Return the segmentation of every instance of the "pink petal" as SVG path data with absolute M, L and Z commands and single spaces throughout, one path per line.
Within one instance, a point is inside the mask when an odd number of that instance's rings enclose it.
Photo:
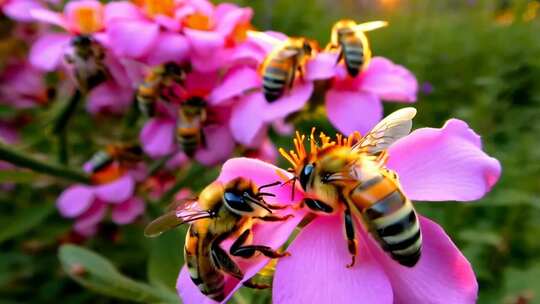
M 37 9 L 42 9 L 43 5 L 39 1 L 33 0 L 19 0 L 13 1 L 8 1 L 2 8 L 3 13 L 10 18 L 17 21 L 24 22 L 30 22 L 35 20 L 33 16 L 32 16 L 30 12 Z
M 56 69 L 62 58 L 64 53 L 64 49 L 69 45 L 71 39 L 71 35 L 60 33 L 51 33 L 49 34 L 45 34 L 38 39 L 32 46 L 29 57 L 31 64 L 40 69 L 47 71 L 52 71 Z
M 126 201 L 114 206 L 112 210 L 112 220 L 117 224 L 121 225 L 128 224 L 132 222 L 140 215 L 144 212 L 145 206 L 144 201 L 137 197 L 132 197 Z
M 175 121 L 168 118 L 153 118 L 148 121 L 143 128 L 140 134 L 140 139 L 144 152 L 153 158 L 167 155 L 173 152 L 175 145 L 174 143 Z
M 279 170 L 287 175 L 288 173 L 276 167 L 258 160 L 243 158 L 235 158 L 226 162 L 217 181 L 226 182 L 238 177 L 244 177 L 252 179 L 258 185 L 268 184 L 280 179 L 275 170 Z M 304 213 L 297 213 L 295 217 L 290 219 L 285 222 L 272 222 L 256 223 L 253 229 L 253 244 L 259 244 L 277 248 L 284 244 L 297 225 L 303 217 Z M 190 279 L 185 267 L 178 278 L 177 287 L 178 292 L 184 303 L 214 303 L 207 298 L 204 297 Z M 249 259 L 236 259 L 244 273 L 244 281 L 255 275 L 259 271 L 270 261 L 262 255 Z M 278 196 L 275 198 L 268 197 L 268 203 L 277 203 L 284 204 L 290 202 L 290 184 L 289 186 L 268 188 L 267 189 Z M 223 302 L 227 301 L 237 289 L 241 287 L 238 280 L 226 276 L 225 291 L 227 296 Z M 287 210 L 283 212 L 293 214 L 292 210 Z M 224 250 L 228 250 L 228 246 L 223 246 Z M 290 258 L 286 257 L 282 259 Z
M 215 14 L 215 18 L 218 19 L 216 27 L 216 30 L 225 35 L 229 35 L 234 29 L 238 24 L 246 23 L 249 22 L 253 15 L 253 10 L 250 8 L 241 8 L 233 4 L 227 3 L 220 3 L 216 8 Z
M 90 236 L 94 235 L 97 231 L 97 226 L 102 219 L 105 215 L 106 211 L 106 204 L 99 200 L 94 200 L 93 203 L 89 209 L 77 219 L 74 225 L 74 230 L 84 236 Z
M 406 137 L 400 140 L 389 149 L 390 156 L 388 166 L 397 172 L 404 190 L 412 200 L 444 201 L 450 200 L 467 201 L 479 199 L 496 183 L 500 175 L 501 167 L 499 161 L 490 157 L 482 151 L 480 137 L 461 120 L 451 119 L 440 129 L 428 128 L 418 129 Z
M 253 93 L 243 98 L 237 102 L 233 108 L 229 122 L 230 128 L 235 141 L 247 146 L 252 146 L 266 129 L 263 115 L 255 115 L 255 113 L 263 113 L 264 109 L 266 105 L 266 101 L 261 93 Z
M 80 215 L 86 211 L 94 200 L 94 195 L 93 190 L 91 187 L 80 185 L 71 186 L 63 191 L 57 200 L 57 207 L 62 215 L 69 218 L 76 217 Z
M 271 122 L 284 117 L 299 110 L 303 108 L 306 103 L 310 98 L 314 87 L 312 82 L 298 82 L 291 91 L 287 93 L 282 97 L 278 99 L 271 103 L 267 103 L 267 104 L 263 111 L 265 121 Z
M 396 65 L 386 58 L 380 57 L 374 57 L 371 61 L 366 71 L 362 75 L 361 84 L 361 89 L 374 94 L 385 100 L 408 102 L 415 102 L 417 97 L 418 85 L 417 81 L 412 73 L 401 65 Z
M 343 231 L 343 224 L 337 216 L 324 216 L 316 219 L 304 228 L 288 248 L 291 256 L 278 260 L 275 273 L 273 287 L 273 302 L 277 304 L 286 303 L 393 303 L 392 287 L 384 271 L 367 249 L 363 239 L 359 239 L 359 252 L 355 266 L 351 268 L 345 268 L 351 259 Z
M 203 31 L 191 29 L 184 29 L 185 36 L 187 37 L 190 43 L 193 50 L 199 55 L 204 57 L 208 57 L 210 56 L 219 49 L 223 47 L 225 41 L 224 36 L 216 32 Z
M 119 20 L 141 20 L 145 18 L 138 7 L 134 4 L 130 2 L 126 1 L 117 1 L 113 2 L 105 4 L 104 16 L 105 24 L 109 24 L 111 22 Z
M 231 69 L 224 77 L 222 82 L 213 90 L 209 97 L 210 104 L 216 105 L 235 97 L 242 95 L 248 90 L 260 87 L 261 83 L 260 77 L 255 69 L 248 67 L 240 67 L 235 69 Z
M 125 56 L 133 58 L 139 58 L 147 54 L 152 47 L 156 45 L 156 41 L 159 35 L 159 26 L 156 24 L 148 22 L 136 20 L 122 20 L 120 21 L 115 21 L 108 25 L 107 30 L 109 37 L 111 47 L 118 56 Z
M 145 61 L 151 65 L 157 65 L 162 64 L 168 62 L 181 62 L 187 59 L 189 48 L 187 39 L 180 35 L 175 33 L 161 33 L 158 38 L 158 41 L 153 50 L 148 55 Z
M 231 63 L 232 58 L 231 55 L 234 49 L 216 48 L 213 53 L 203 54 L 192 52 L 190 58 L 193 69 L 200 72 L 206 73 L 211 72 L 215 72 L 221 69 L 228 67 Z
M 133 93 L 131 89 L 122 87 L 111 81 L 107 81 L 107 82 L 100 84 L 91 91 L 88 96 L 88 102 L 86 103 L 86 107 L 89 112 L 93 114 L 101 113 L 114 114 L 120 114 L 126 111 L 129 107 L 133 99 Z
M 110 183 L 101 185 L 95 187 L 95 193 L 98 198 L 108 203 L 117 204 L 125 201 L 133 195 L 135 186 L 135 182 L 132 177 L 128 175 L 124 175 L 124 176 Z
M 81 9 L 87 9 L 91 10 L 95 13 L 99 23 L 100 27 L 103 27 L 103 22 L 104 8 L 102 4 L 98 1 L 94 0 L 80 0 L 76 1 L 71 1 L 67 3 L 64 9 L 64 14 L 66 18 L 66 22 L 67 22 L 71 30 L 77 32 L 82 32 L 79 26 L 79 22 L 76 12 Z
M 28 12 L 34 20 L 41 22 L 58 26 L 66 30 L 69 30 L 69 26 L 64 18 L 62 14 L 43 8 L 36 8 Z
M 266 55 L 263 49 L 256 44 L 248 40 L 236 46 L 231 53 L 230 56 L 231 61 L 240 64 L 251 66 L 257 66 L 262 63 Z
M 374 95 L 369 93 L 332 89 L 326 93 L 326 107 L 327 115 L 331 123 L 341 132 L 347 135 L 357 131 L 363 134 L 367 133 L 382 117 L 383 111 L 381 101 Z
M 230 157 L 234 149 L 235 144 L 227 125 L 224 126 L 214 125 L 213 126 L 204 127 L 204 131 L 206 143 L 206 147 L 200 148 L 196 153 L 195 158 L 201 163 L 207 165 L 214 165 L 224 161 Z
M 306 79 L 310 81 L 327 79 L 333 77 L 336 72 L 336 65 L 338 53 L 321 52 L 313 60 L 308 61 L 306 69 Z
M 423 237 L 422 255 L 418 263 L 412 268 L 401 266 L 384 253 L 373 240 L 370 240 L 371 250 L 385 271 L 392 285 L 394 292 L 395 303 L 431 303 L 435 304 L 452 303 L 476 303 L 478 286 L 473 270 L 470 264 L 440 226 L 425 217 L 420 217 L 420 225 Z
M 256 45 L 262 49 L 262 51 L 263 49 L 265 54 L 269 54 L 276 46 L 276 44 L 267 39 L 260 36 L 248 36 L 247 42 L 248 41 Z M 285 41 L 288 37 L 284 34 L 279 32 L 269 31 L 265 31 L 264 33 L 277 39 L 277 40 Z

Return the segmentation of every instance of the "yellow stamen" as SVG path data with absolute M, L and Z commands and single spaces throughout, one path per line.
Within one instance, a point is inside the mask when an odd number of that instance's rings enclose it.
M 98 31 L 103 28 L 102 17 L 102 11 L 96 9 L 92 7 L 80 7 L 75 10 L 73 15 L 79 31 L 82 34 L 90 34 Z
M 213 27 L 212 20 L 207 16 L 201 13 L 195 13 L 188 16 L 184 19 L 184 26 L 193 29 L 207 31 L 211 30 Z
M 136 3 L 140 5 L 141 3 L 145 11 L 149 16 L 153 17 L 157 15 L 163 15 L 171 17 L 174 15 L 174 11 L 175 5 L 174 0 L 135 0 L 135 4 Z

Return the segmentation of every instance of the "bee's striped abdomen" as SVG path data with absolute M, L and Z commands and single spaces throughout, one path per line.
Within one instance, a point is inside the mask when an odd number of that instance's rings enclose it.
M 391 255 L 394 260 L 405 266 L 410 267 L 414 266 L 420 258 L 421 252 L 422 239 L 417 216 L 412 204 L 391 179 L 382 175 L 378 175 L 358 185 L 353 191 L 351 196 L 356 206 L 360 208 L 371 233 L 383 249 Z
M 289 68 L 286 61 L 281 59 L 275 58 L 269 64 L 263 71 L 263 92 L 265 97 L 268 102 L 272 102 L 280 98 L 283 94 L 285 90 L 290 84 L 293 79 L 291 73 L 295 73 L 292 70 L 292 64 Z
M 216 301 L 221 301 L 225 298 L 224 289 L 224 276 L 213 264 L 210 258 L 210 242 L 208 237 L 200 237 L 197 233 L 193 226 L 189 229 L 184 250 L 186 264 L 192 281 L 199 289 L 203 294 Z
M 197 127 L 177 127 L 177 139 L 179 144 L 186 155 L 190 157 L 193 157 L 200 143 L 200 134 L 201 130 Z
M 392 258 L 404 266 L 412 267 L 418 262 L 421 252 L 422 239 L 417 216 L 411 202 L 403 195 L 399 189 L 396 190 L 363 212 L 377 240 L 383 249 L 391 254 Z
M 357 76 L 360 70 L 364 63 L 365 58 L 364 57 L 364 47 L 361 41 L 354 36 L 350 36 L 345 38 L 342 44 L 342 50 L 346 67 L 349 74 L 354 77 Z

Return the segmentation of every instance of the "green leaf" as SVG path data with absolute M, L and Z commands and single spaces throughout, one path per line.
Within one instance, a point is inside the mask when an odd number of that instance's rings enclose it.
M 523 298 L 533 300 L 529 303 L 538 303 L 538 295 L 540 295 L 540 263 L 537 263 L 530 266 L 523 270 L 515 268 L 509 268 L 505 273 L 505 289 L 506 297 L 509 301 L 513 300 L 512 304 L 518 302 L 514 299 Z
M 180 303 L 178 297 L 175 293 L 169 292 L 156 288 L 144 283 L 136 281 L 125 276 L 118 271 L 115 266 L 103 257 L 87 249 L 73 245 L 63 245 L 59 251 L 59 258 L 63 268 L 69 276 L 83 286 L 98 293 L 117 298 L 131 301 L 147 303 Z
M 148 263 L 148 278 L 151 284 L 174 291 L 177 278 L 184 261 L 183 256 L 184 236 L 185 238 L 186 228 L 181 228 L 167 232 L 156 238 L 150 239 L 151 247 Z
M 40 177 L 37 174 L 31 171 L 25 171 L 16 169 L 14 170 L 1 170 L 0 173 L 0 183 L 31 183 Z
M 26 232 L 34 228 L 44 221 L 55 209 L 53 203 L 49 203 L 34 207 L 26 208 L 21 210 L 16 214 L 12 216 L 10 220 L 2 223 L 3 227 L 0 231 L 0 243 L 13 238 Z

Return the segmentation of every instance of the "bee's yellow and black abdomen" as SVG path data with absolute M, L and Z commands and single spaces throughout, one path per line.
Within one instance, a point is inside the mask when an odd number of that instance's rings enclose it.
M 404 266 L 411 267 L 417 264 L 421 254 L 422 238 L 417 215 L 410 201 L 403 195 L 399 189 L 397 189 L 377 202 L 372 206 L 364 211 L 364 216 L 381 247 L 390 254 L 392 258 Z
M 200 128 L 196 127 L 177 127 L 177 139 L 178 143 L 181 147 L 185 154 L 190 157 L 193 157 L 196 151 L 200 145 L 201 139 Z
M 272 102 L 280 98 L 285 92 L 286 88 L 290 86 L 290 82 L 293 80 L 293 76 L 290 74 L 295 72 L 290 70 L 293 69 L 292 64 L 287 64 L 284 60 L 276 58 L 270 61 L 263 71 L 263 92 L 265 97 L 268 102 Z
M 350 75 L 354 77 L 358 75 L 359 72 L 364 64 L 365 59 L 364 52 L 364 47 L 361 40 L 352 35 L 344 38 L 341 45 L 345 64 L 347 70 Z

